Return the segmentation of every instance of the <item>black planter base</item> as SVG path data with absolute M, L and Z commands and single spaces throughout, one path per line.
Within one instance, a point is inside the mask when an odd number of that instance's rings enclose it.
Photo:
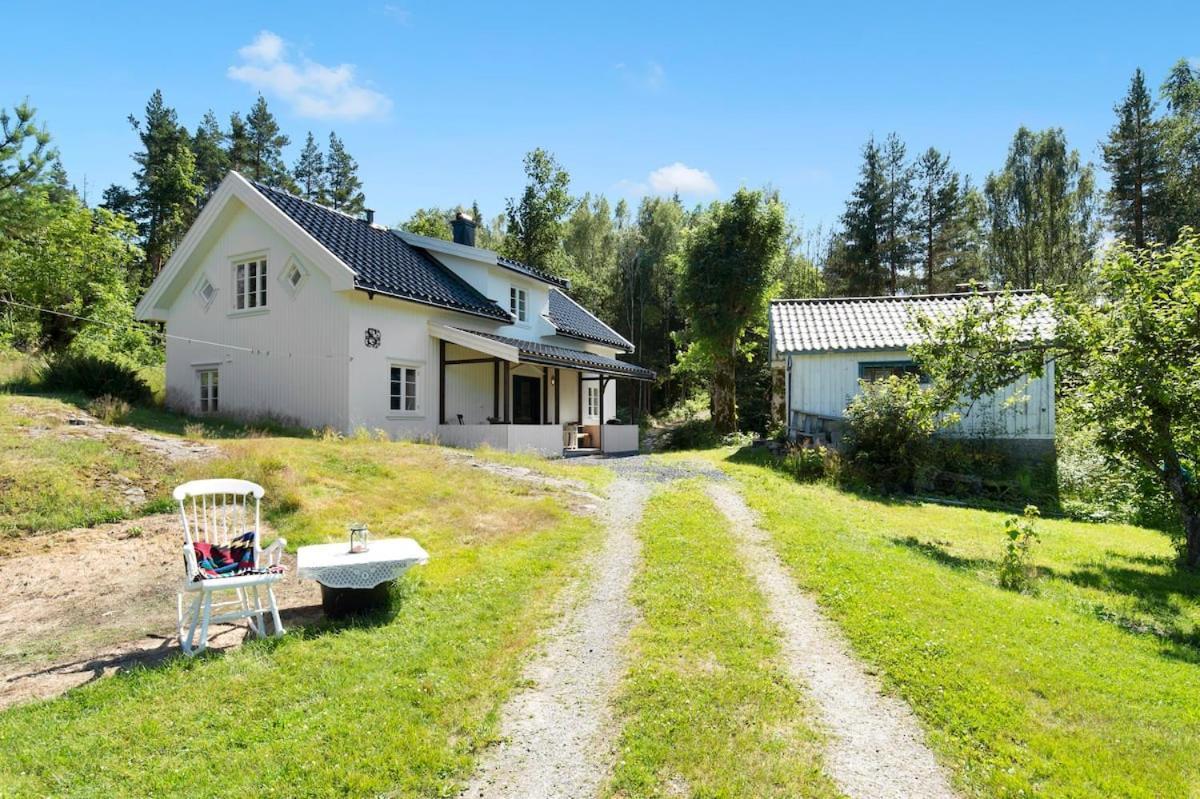
M 325 615 L 330 618 L 341 618 L 352 615 L 377 611 L 388 607 L 390 600 L 390 590 L 394 581 L 386 581 L 372 588 L 364 589 L 321 587 L 322 605 Z

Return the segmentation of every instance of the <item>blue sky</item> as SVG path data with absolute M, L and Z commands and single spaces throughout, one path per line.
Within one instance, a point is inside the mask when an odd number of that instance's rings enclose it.
M 54 135 L 74 183 L 86 181 L 93 201 L 109 182 L 129 182 L 136 139 L 126 120 L 159 87 L 190 129 L 209 107 L 224 121 L 231 110 L 246 110 L 261 90 L 294 142 L 289 161 L 309 128 L 322 139 L 334 128 L 359 162 L 369 204 L 390 225 L 420 206 L 478 202 L 490 218 L 522 187 L 521 156 L 536 145 L 551 149 L 571 173 L 573 191 L 630 197 L 678 188 L 689 203 L 727 195 L 741 185 L 779 187 L 795 218 L 807 226 L 835 222 L 856 176 L 860 147 L 869 135 L 898 131 L 914 152 L 933 145 L 951 154 L 955 167 L 980 179 L 1000 165 L 1015 128 L 1061 126 L 1086 159 L 1099 161 L 1098 147 L 1135 67 L 1142 66 L 1155 87 L 1177 57 L 1200 58 L 1200 3 L 938 3 L 911 9 L 900 3 L 737 4 L 559 3 L 548 4 L 389 2 L 190 3 L 174 11 L 169 5 L 6 3 L 6 47 L 0 51 L 0 104 L 29 97 Z

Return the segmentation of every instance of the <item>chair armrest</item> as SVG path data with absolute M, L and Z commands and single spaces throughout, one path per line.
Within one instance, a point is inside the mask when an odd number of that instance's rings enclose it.
M 194 580 L 199 572 L 199 570 L 194 547 L 190 546 L 185 542 L 182 546 L 185 564 L 186 576 L 189 581 Z
M 282 537 L 277 537 L 269 546 L 265 547 L 260 550 L 260 557 L 265 557 L 265 563 L 260 559 L 260 567 L 267 567 L 279 565 L 286 543 L 286 539 Z

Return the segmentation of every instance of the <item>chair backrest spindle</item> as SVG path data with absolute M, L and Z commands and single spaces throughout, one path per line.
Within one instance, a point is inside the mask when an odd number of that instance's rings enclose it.
M 248 481 L 232 479 L 194 480 L 179 486 L 172 493 L 179 505 L 185 546 L 188 551 L 198 542 L 228 546 L 232 540 L 253 530 L 254 536 L 253 545 L 256 563 L 261 548 L 260 501 L 265 492 L 260 485 Z M 246 502 L 254 500 L 253 528 L 248 527 Z M 189 579 L 194 577 L 193 566 L 188 562 Z M 190 499 L 191 505 L 190 520 L 187 503 Z

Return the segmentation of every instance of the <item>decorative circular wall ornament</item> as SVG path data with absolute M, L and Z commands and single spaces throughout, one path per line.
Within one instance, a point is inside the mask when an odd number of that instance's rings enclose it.
M 364 344 L 369 348 L 379 348 L 381 345 L 381 332 L 378 328 L 367 328 L 364 335 Z

